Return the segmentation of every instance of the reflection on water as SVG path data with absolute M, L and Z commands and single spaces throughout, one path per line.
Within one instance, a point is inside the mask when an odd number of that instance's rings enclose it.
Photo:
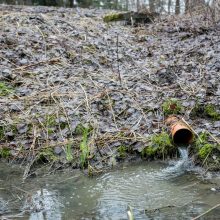
M 215 179 L 215 184 L 205 182 L 197 175 L 191 172 L 187 172 L 183 166 L 182 169 L 186 172 L 180 172 L 179 167 L 176 171 L 175 175 L 170 175 L 167 171 L 170 167 L 156 163 L 145 163 L 132 165 L 107 173 L 95 178 L 89 178 L 85 176 L 79 171 L 75 171 L 71 174 L 67 173 L 53 175 L 46 177 L 29 179 L 25 183 L 21 183 L 22 177 L 21 171 L 12 174 L 13 169 L 7 167 L 0 163 L 0 172 L 1 188 L 5 190 L 0 190 L 0 205 L 5 208 L 0 210 L 0 215 L 9 219 L 28 219 L 32 220 L 43 219 L 115 219 L 127 219 L 127 209 L 129 205 L 133 208 L 135 219 L 190 219 L 200 214 L 219 203 L 219 192 L 210 190 L 212 187 L 219 187 L 220 183 L 219 177 Z M 220 214 L 220 209 L 216 209 L 208 214 L 209 219 L 216 219 Z
M 151 10 L 151 11 L 155 11 L 161 13 L 174 13 L 178 14 L 185 11 L 193 6 L 206 3 L 210 3 L 214 0 L 0 0 L 0 4 L 24 5 L 39 5 L 46 6 L 69 7 L 98 8 L 108 9 L 129 10 L 138 10 L 142 8 L 147 8 Z

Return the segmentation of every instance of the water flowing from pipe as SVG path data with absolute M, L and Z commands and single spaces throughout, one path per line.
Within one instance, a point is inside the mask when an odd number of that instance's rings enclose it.
M 192 167 L 192 162 L 189 157 L 188 154 L 188 149 L 185 147 L 178 147 L 178 150 L 180 155 L 180 159 L 178 161 L 174 161 L 171 165 L 161 171 L 163 172 L 161 173 L 163 177 L 166 176 L 167 178 L 174 177 L 184 174 L 186 171 L 191 169 Z

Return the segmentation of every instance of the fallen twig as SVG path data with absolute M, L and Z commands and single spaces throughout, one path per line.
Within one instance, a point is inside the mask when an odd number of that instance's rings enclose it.
M 195 220 L 200 218 L 207 214 L 213 210 L 220 206 L 220 203 L 216 205 L 211 208 L 205 212 L 198 216 L 192 219 L 193 220 Z
M 37 62 L 39 63 L 35 63 L 31 64 L 18 67 L 14 69 L 13 70 L 13 71 L 24 70 L 28 68 L 44 64 L 48 64 L 46 63 L 51 64 L 52 64 L 60 62 L 60 58 L 51 58 L 53 59 Z

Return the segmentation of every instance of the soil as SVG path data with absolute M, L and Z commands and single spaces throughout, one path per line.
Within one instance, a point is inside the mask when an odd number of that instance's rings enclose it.
M 162 108 L 162 103 L 171 98 L 177 98 L 183 107 L 180 114 L 191 126 L 197 134 L 203 131 L 209 131 L 214 138 L 213 143 L 219 142 L 220 134 L 220 121 L 218 117 L 214 119 L 205 114 L 191 114 L 196 107 L 212 104 L 220 115 L 220 65 L 219 61 L 220 53 L 220 25 L 214 22 L 205 14 L 200 14 L 160 17 L 150 24 L 135 27 L 121 23 L 104 23 L 103 16 L 111 11 L 94 9 L 76 9 L 45 7 L 25 7 L 0 5 L 0 77 L 1 81 L 0 92 L 0 148 L 7 153 L 7 160 L 12 161 L 24 162 L 27 166 L 26 175 L 29 175 L 32 165 L 37 162 L 52 162 L 53 170 L 66 167 L 78 168 L 86 165 L 88 172 L 98 172 L 107 167 L 113 166 L 118 160 L 128 158 L 140 158 L 140 153 L 150 142 L 151 136 L 160 133 L 164 128 L 165 113 Z M 83 155 L 87 157 L 83 162 Z M 84 135 L 85 142 L 81 141 Z

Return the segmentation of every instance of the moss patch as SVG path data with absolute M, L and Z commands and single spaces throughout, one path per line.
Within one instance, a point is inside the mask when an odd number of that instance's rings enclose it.
M 177 114 L 181 113 L 181 112 L 183 108 L 181 104 L 177 99 L 172 98 L 167 100 L 162 104 L 162 108 L 165 115 L 173 114 Z
M 199 149 L 199 150 L 198 154 L 201 159 L 204 159 L 209 156 L 214 148 L 215 147 L 211 144 L 207 144 L 209 143 L 205 144 Z
M 106 22 L 112 22 L 117 21 L 124 20 L 124 15 L 125 17 L 124 13 L 110 13 L 112 14 L 108 14 L 103 17 L 103 21 Z
M 0 96 L 6 96 L 13 92 L 13 89 L 5 84 L 6 83 L 0 82 Z
M 219 114 L 216 110 L 216 107 L 214 105 L 210 104 L 209 104 L 204 107 L 204 111 L 208 117 L 209 117 L 215 120 L 220 120 L 220 112 Z
M 198 153 L 199 158 L 203 160 L 209 156 L 214 148 L 214 145 L 209 143 L 208 141 L 208 137 L 209 137 L 208 133 L 204 132 L 202 132 L 199 136 L 195 143 L 195 146 Z
M 172 142 L 171 138 L 170 138 L 169 134 L 163 131 L 159 134 L 156 134 L 151 137 L 151 141 L 150 145 L 143 149 L 142 154 L 142 156 L 147 157 L 154 158 L 162 158 L 164 159 L 172 154 L 175 150 L 176 149 Z
M 203 105 L 198 103 L 197 103 L 193 109 L 191 113 L 192 118 L 193 117 L 197 116 L 195 117 L 206 117 L 210 118 L 214 120 L 220 120 L 220 114 L 218 111 L 217 113 L 216 106 L 212 104 Z
M 10 156 L 11 154 L 9 149 L 5 147 L 4 147 L 0 149 L 0 157 L 5 158 L 11 157 Z
M 152 157 L 156 156 L 157 148 L 155 148 L 151 146 L 147 147 L 145 147 L 142 151 L 141 153 L 143 157 L 154 158 Z
M 119 146 L 117 150 L 120 158 L 125 158 L 126 157 L 126 153 L 127 149 L 125 146 L 120 146 L 120 148 Z

